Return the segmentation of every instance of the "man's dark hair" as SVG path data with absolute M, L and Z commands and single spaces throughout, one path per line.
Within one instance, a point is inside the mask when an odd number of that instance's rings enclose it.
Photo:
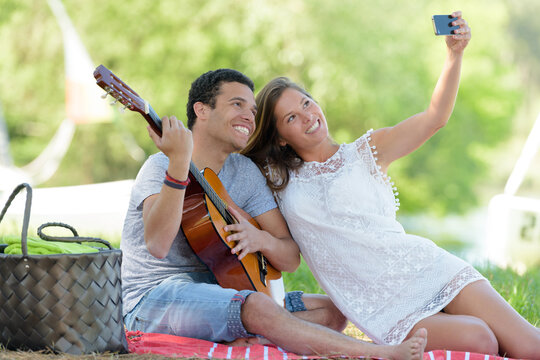
M 204 73 L 192 83 L 189 93 L 187 105 L 187 126 L 191 131 L 196 119 L 196 115 L 193 106 L 196 102 L 201 102 L 208 105 L 212 108 L 215 108 L 216 97 L 220 92 L 221 84 L 225 82 L 237 82 L 246 85 L 254 92 L 254 84 L 247 76 L 238 71 L 231 69 L 218 69 Z

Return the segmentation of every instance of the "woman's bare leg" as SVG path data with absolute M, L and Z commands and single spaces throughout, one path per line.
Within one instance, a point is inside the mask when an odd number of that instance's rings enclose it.
M 470 315 L 478 318 L 484 321 L 494 333 L 497 339 L 499 346 L 499 354 L 515 358 L 523 358 L 536 360 L 540 359 L 540 333 L 537 328 L 530 324 L 509 305 L 497 292 L 488 281 L 482 280 L 471 283 L 464 288 L 445 309 L 446 313 L 451 314 Z M 430 340 L 432 335 L 430 331 Z
M 490 354 L 498 353 L 502 355 L 517 358 L 540 360 L 540 334 L 539 329 L 533 326 L 522 317 L 499 295 L 487 281 L 481 280 L 467 285 L 451 302 L 445 309 L 445 313 L 439 313 L 429 317 L 417 323 L 411 332 L 409 336 L 419 328 L 423 327 L 427 329 L 429 334 L 426 350 L 443 349 L 466 351 Z
M 420 328 L 426 328 L 429 334 L 425 351 L 439 350 L 444 349 L 448 350 L 473 352 L 494 355 L 498 354 L 498 345 L 496 337 L 487 324 L 483 321 L 472 316 L 464 315 L 450 315 L 441 312 L 426 318 L 418 322 L 409 334 L 410 337 Z

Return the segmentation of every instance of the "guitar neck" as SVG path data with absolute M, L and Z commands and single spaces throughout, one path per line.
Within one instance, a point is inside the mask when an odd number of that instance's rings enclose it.
M 162 122 L 160 118 L 148 102 L 144 101 L 145 107 L 145 114 L 142 114 L 154 131 L 161 137 L 162 135 Z
M 231 224 L 235 222 L 233 217 L 227 209 L 227 205 L 219 196 L 204 177 L 195 164 L 191 161 L 189 170 L 191 174 L 201 186 L 206 194 L 210 199 L 221 215 L 228 224 Z M 160 118 L 150 105 L 145 101 L 145 107 L 148 107 L 143 115 L 152 128 L 161 136 L 162 134 L 162 123 Z

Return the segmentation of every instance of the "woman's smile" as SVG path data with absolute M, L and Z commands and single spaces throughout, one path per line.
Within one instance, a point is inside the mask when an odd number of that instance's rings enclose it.
M 319 129 L 321 124 L 319 119 L 317 119 L 308 129 L 305 133 L 307 134 L 311 134 L 317 130 Z

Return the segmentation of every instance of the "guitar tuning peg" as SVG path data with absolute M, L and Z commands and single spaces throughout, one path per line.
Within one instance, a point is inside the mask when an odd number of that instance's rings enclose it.
M 106 98 L 111 92 L 110 88 L 109 90 L 107 90 L 105 94 L 101 95 L 102 100 L 103 99 L 107 99 Z
M 125 107 L 120 108 L 120 112 L 123 113 L 124 113 L 126 108 L 127 108 L 127 105 L 123 106 Z
M 118 101 L 118 99 L 116 99 L 109 104 L 111 105 L 115 105 Z

